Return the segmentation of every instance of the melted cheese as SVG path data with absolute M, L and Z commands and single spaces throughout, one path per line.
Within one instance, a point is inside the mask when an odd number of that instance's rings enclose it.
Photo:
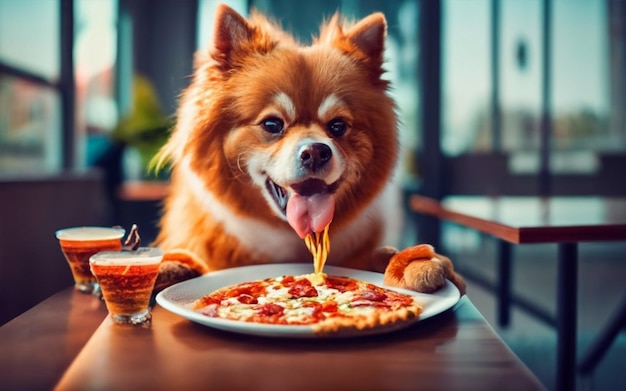
M 313 232 L 306 235 L 304 240 L 307 247 L 313 256 L 314 268 L 316 274 L 322 274 L 330 249 L 329 228 L 330 224 L 324 228 L 323 232 Z

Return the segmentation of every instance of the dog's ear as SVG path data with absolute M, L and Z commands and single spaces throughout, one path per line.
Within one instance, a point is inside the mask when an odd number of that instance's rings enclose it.
M 384 47 L 387 30 L 387 26 L 385 18 L 382 13 L 375 13 L 368 16 L 351 26 L 346 25 L 340 16 L 337 12 L 322 28 L 319 41 L 325 43 L 330 44 L 338 48 L 348 55 L 365 64 L 373 70 L 375 74 L 380 74 L 384 58 L 383 57 Z
M 254 30 L 243 17 L 231 8 L 221 3 L 217 8 L 215 19 L 213 37 L 213 45 L 211 49 L 211 57 L 223 70 L 233 68 L 235 57 L 239 48 L 244 46 L 252 40 L 254 35 Z
M 350 42 L 370 59 L 370 61 L 378 65 L 382 65 L 383 59 L 384 48 L 387 26 L 385 18 L 382 13 L 374 13 L 363 19 L 347 31 L 346 36 Z
M 215 24 L 212 47 L 210 53 L 213 60 L 220 69 L 224 71 L 242 66 L 242 61 L 249 55 L 253 53 L 265 54 L 271 51 L 278 45 L 279 41 L 285 42 L 292 42 L 291 38 L 284 33 L 264 16 L 256 11 L 252 13 L 250 21 L 247 20 L 233 9 L 221 3 L 216 10 Z

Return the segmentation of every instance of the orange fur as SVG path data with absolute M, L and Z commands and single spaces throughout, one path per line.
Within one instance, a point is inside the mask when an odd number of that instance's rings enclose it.
M 176 262 L 182 264 L 190 269 L 195 271 L 199 274 L 204 274 L 209 271 L 205 263 L 201 260 L 196 258 L 196 255 L 188 251 L 181 249 L 175 250 L 176 251 L 171 250 L 165 253 L 162 260 L 164 262 Z
M 435 253 L 434 248 L 427 244 L 423 244 L 410 247 L 402 251 L 393 254 L 390 259 L 384 275 L 384 284 L 391 286 L 395 286 L 423 292 L 431 292 L 443 287 L 446 278 L 452 281 L 459 289 L 461 293 L 465 293 L 465 284 L 462 278 L 455 273 L 453 269 L 452 262 L 447 258 Z
M 323 180 L 334 197 L 334 213 L 330 228 L 331 248 L 328 263 L 370 269 L 370 262 L 382 236 L 382 216 L 374 204 L 392 176 L 398 154 L 396 106 L 388 94 L 389 83 L 382 78 L 386 23 L 382 13 L 373 14 L 354 24 L 345 23 L 337 13 L 322 27 L 320 36 L 310 47 L 303 47 L 258 12 L 248 21 L 226 6 L 220 6 L 217 11 L 213 42 L 208 51 L 197 56 L 193 81 L 181 96 L 176 126 L 170 139 L 158 156 L 159 164 L 169 162 L 172 168 L 171 191 L 166 201 L 156 244 L 167 251 L 191 253 L 210 270 L 246 265 L 276 262 L 311 262 L 311 257 L 302 241 L 290 226 L 278 203 L 273 205 L 267 183 L 272 183 L 289 192 L 303 169 L 293 168 L 287 151 L 295 151 L 306 139 L 331 145 L 334 160 L 326 167 L 305 177 Z M 347 128 L 344 134 L 331 133 L 331 125 L 337 120 Z M 284 125 L 279 132 L 268 131 L 277 124 Z

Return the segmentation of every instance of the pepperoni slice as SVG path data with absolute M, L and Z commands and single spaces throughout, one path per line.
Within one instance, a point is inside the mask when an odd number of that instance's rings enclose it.
M 318 293 L 315 287 L 311 283 L 308 279 L 304 278 L 295 281 L 295 282 L 292 286 L 287 292 L 293 297 L 317 297 Z
M 282 314 L 284 311 L 284 307 L 274 303 L 267 303 L 260 306 L 257 311 L 259 314 L 269 316 Z
M 387 308 L 391 307 L 387 304 L 383 302 L 357 299 L 351 302 L 350 301 L 350 306 L 353 307 L 358 307 L 365 306 L 381 308 Z
M 355 300 L 365 300 L 369 301 L 380 302 L 384 301 L 387 297 L 386 293 L 375 291 L 365 291 L 357 296 Z
M 353 280 L 345 277 L 326 277 L 326 283 L 329 288 L 335 289 L 341 292 L 353 291 L 357 289 L 358 287 L 357 283 Z
M 295 276 L 290 275 L 282 278 L 281 283 L 283 286 L 288 287 L 292 286 L 295 281 Z
M 247 304 L 257 304 L 258 302 L 257 298 L 254 297 L 248 294 L 242 294 L 238 296 L 237 299 L 240 303 Z
M 252 282 L 250 283 L 244 283 L 236 286 L 229 290 L 225 292 L 225 297 L 238 297 L 241 295 L 249 295 L 253 297 L 258 297 L 264 295 L 266 292 L 266 285 L 262 282 Z
M 322 306 L 321 311 L 327 313 L 336 313 L 338 310 L 338 306 L 336 302 L 331 300 L 332 301 L 327 301 L 322 304 Z

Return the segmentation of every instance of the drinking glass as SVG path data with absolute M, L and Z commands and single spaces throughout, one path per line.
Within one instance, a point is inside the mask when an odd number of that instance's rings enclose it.
M 90 261 L 91 270 L 98 282 L 107 308 L 111 316 L 116 323 L 127 324 L 140 324 L 148 321 L 151 317 L 150 300 L 159 271 L 159 266 L 163 256 L 163 251 L 155 247 L 141 247 L 136 250 L 128 250 L 112 252 L 106 251 L 91 256 Z
M 76 227 L 61 229 L 55 233 L 65 257 L 70 267 L 74 280 L 76 289 L 86 293 L 97 293 L 99 289 L 97 281 L 90 271 L 89 259 L 93 255 L 102 251 L 120 251 L 122 248 L 122 238 L 126 231 L 122 228 L 87 226 L 85 227 Z

